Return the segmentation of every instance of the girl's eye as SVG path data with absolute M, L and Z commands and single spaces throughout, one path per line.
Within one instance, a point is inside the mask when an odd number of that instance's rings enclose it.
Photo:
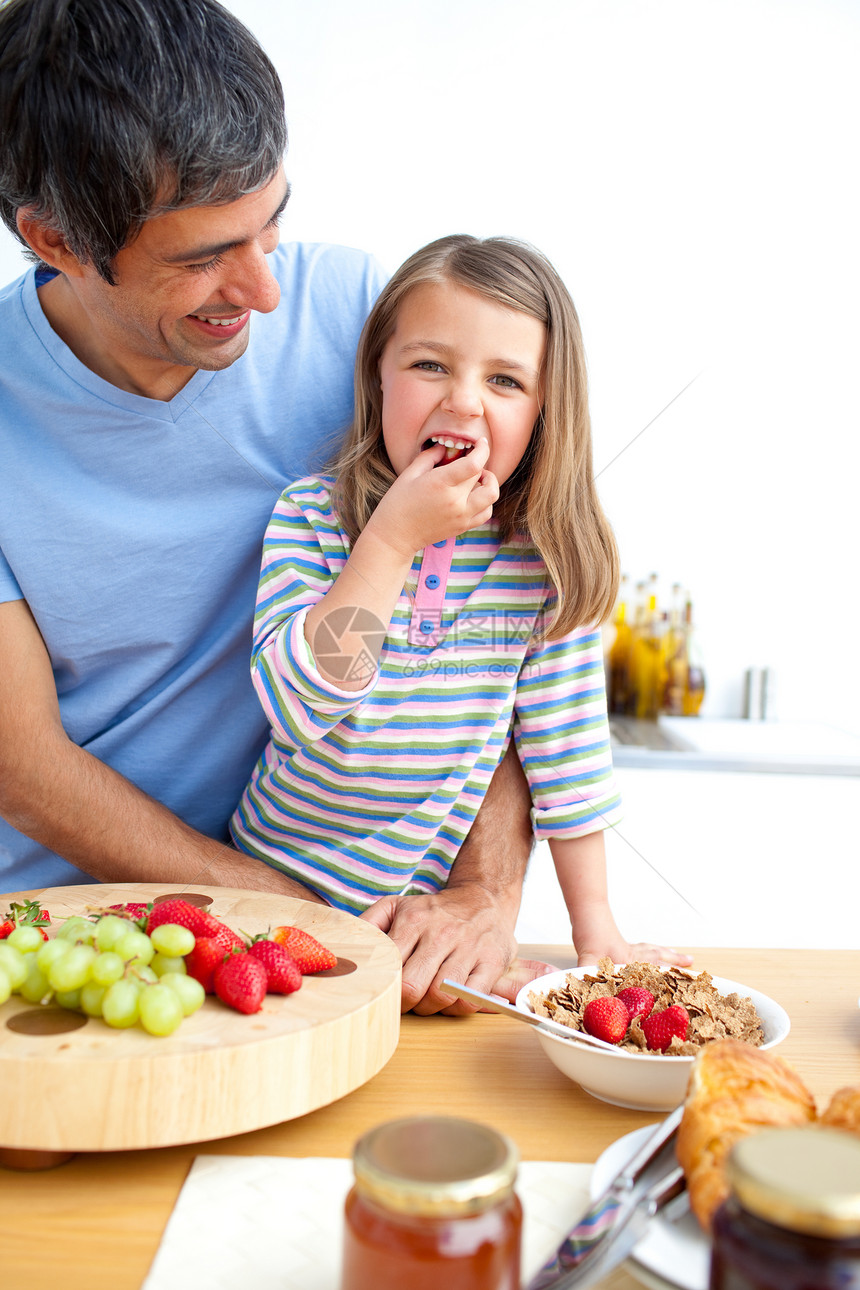
M 491 378 L 491 380 L 504 388 L 520 389 L 523 387 L 515 379 L 507 375 L 499 374 Z
M 422 360 L 413 365 L 419 370 L 428 371 L 443 371 L 442 365 L 432 360 Z
M 208 261 L 195 264 L 190 264 L 185 267 L 192 273 L 201 273 L 211 271 L 220 266 L 223 262 L 223 257 L 220 255 L 216 255 Z

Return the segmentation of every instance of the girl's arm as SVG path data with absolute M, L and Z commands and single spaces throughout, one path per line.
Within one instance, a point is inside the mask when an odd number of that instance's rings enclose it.
M 358 536 L 348 560 L 326 594 L 308 610 L 304 625 L 304 635 L 317 669 L 324 680 L 344 691 L 360 691 L 368 685 L 366 673 L 353 679 L 330 669 L 324 641 L 331 638 L 329 624 L 334 623 L 339 609 L 351 616 L 355 608 L 365 611 L 361 634 L 363 650 L 376 663 L 399 598 L 411 568 L 415 553 L 399 552 L 368 527 Z
M 494 476 L 484 469 L 489 447 L 484 439 L 466 457 L 440 466 L 446 448 L 439 444 L 423 452 L 394 480 L 350 553 L 333 509 L 326 482 L 312 478 L 292 484 L 279 499 L 265 534 L 255 616 L 251 666 L 252 683 L 277 740 L 293 749 L 314 743 L 357 707 L 376 684 L 375 667 L 394 611 L 417 552 L 429 543 L 453 536 L 488 518 L 499 490 Z
M 604 837 L 602 830 L 571 838 L 551 839 L 549 844 L 559 883 L 571 921 L 573 938 L 579 965 L 595 964 L 604 956 L 616 963 L 643 962 L 666 963 L 688 967 L 693 958 L 674 949 L 647 943 L 629 943 L 619 931 L 610 908 L 608 896 Z
M 609 905 L 603 830 L 620 818 L 620 800 L 614 780 L 606 708 L 602 645 L 599 631 L 582 627 L 555 641 L 540 640 L 541 623 L 518 682 L 514 734 L 531 790 L 535 836 L 548 841 L 571 922 L 579 964 L 594 963 L 607 955 L 615 962 L 650 961 L 688 965 L 692 958 L 673 949 L 648 943 L 630 944 L 619 931 Z
M 379 632 L 368 629 L 363 642 L 368 654 L 377 662 L 387 630 L 417 552 L 434 542 L 445 540 L 488 520 L 499 491 L 494 475 L 483 469 L 489 454 L 489 444 L 482 439 L 467 456 L 442 466 L 445 448 L 437 444 L 422 453 L 396 478 L 354 544 L 348 560 L 326 594 L 307 612 L 304 635 L 322 678 L 347 692 L 365 689 L 366 677 L 353 680 L 329 672 L 323 643 L 330 633 L 317 634 L 334 612 L 362 609 L 379 622 Z

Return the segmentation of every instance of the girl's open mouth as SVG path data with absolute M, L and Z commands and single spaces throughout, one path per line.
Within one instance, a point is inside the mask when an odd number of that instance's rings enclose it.
M 475 446 L 472 442 L 452 437 L 433 436 L 424 443 L 423 451 L 435 444 L 442 444 L 446 450 L 445 457 L 437 464 L 442 465 L 467 455 Z

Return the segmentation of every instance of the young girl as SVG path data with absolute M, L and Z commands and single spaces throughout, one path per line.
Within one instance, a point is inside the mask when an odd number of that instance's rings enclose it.
M 359 912 L 385 895 L 441 889 L 489 784 L 512 735 L 532 793 L 534 835 L 548 839 L 581 963 L 602 955 L 628 962 L 656 949 L 628 944 L 617 928 L 608 904 L 602 830 L 619 819 L 619 800 L 612 774 L 599 625 L 614 604 L 619 572 L 615 542 L 594 490 L 583 344 L 574 305 L 554 269 L 537 251 L 512 240 L 451 236 L 412 255 L 385 287 L 366 324 L 357 354 L 355 422 L 330 475 L 299 480 L 282 494 L 267 531 L 255 622 L 251 675 L 273 731 L 232 821 L 234 844 L 299 880 L 338 908 Z

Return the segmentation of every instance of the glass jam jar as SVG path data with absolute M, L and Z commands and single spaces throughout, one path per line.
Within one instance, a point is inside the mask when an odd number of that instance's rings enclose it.
M 763 1129 L 735 1145 L 726 1164 L 731 1195 L 716 1213 L 713 1226 L 709 1290 L 860 1290 L 860 1140 L 845 1132 L 823 1127 Z
M 514 1189 L 518 1160 L 516 1149 L 507 1138 L 486 1126 L 455 1117 L 410 1117 L 385 1123 L 369 1131 L 356 1144 L 353 1159 L 355 1183 L 346 1200 L 342 1290 L 506 1290 L 519 1290 L 522 1208 Z

